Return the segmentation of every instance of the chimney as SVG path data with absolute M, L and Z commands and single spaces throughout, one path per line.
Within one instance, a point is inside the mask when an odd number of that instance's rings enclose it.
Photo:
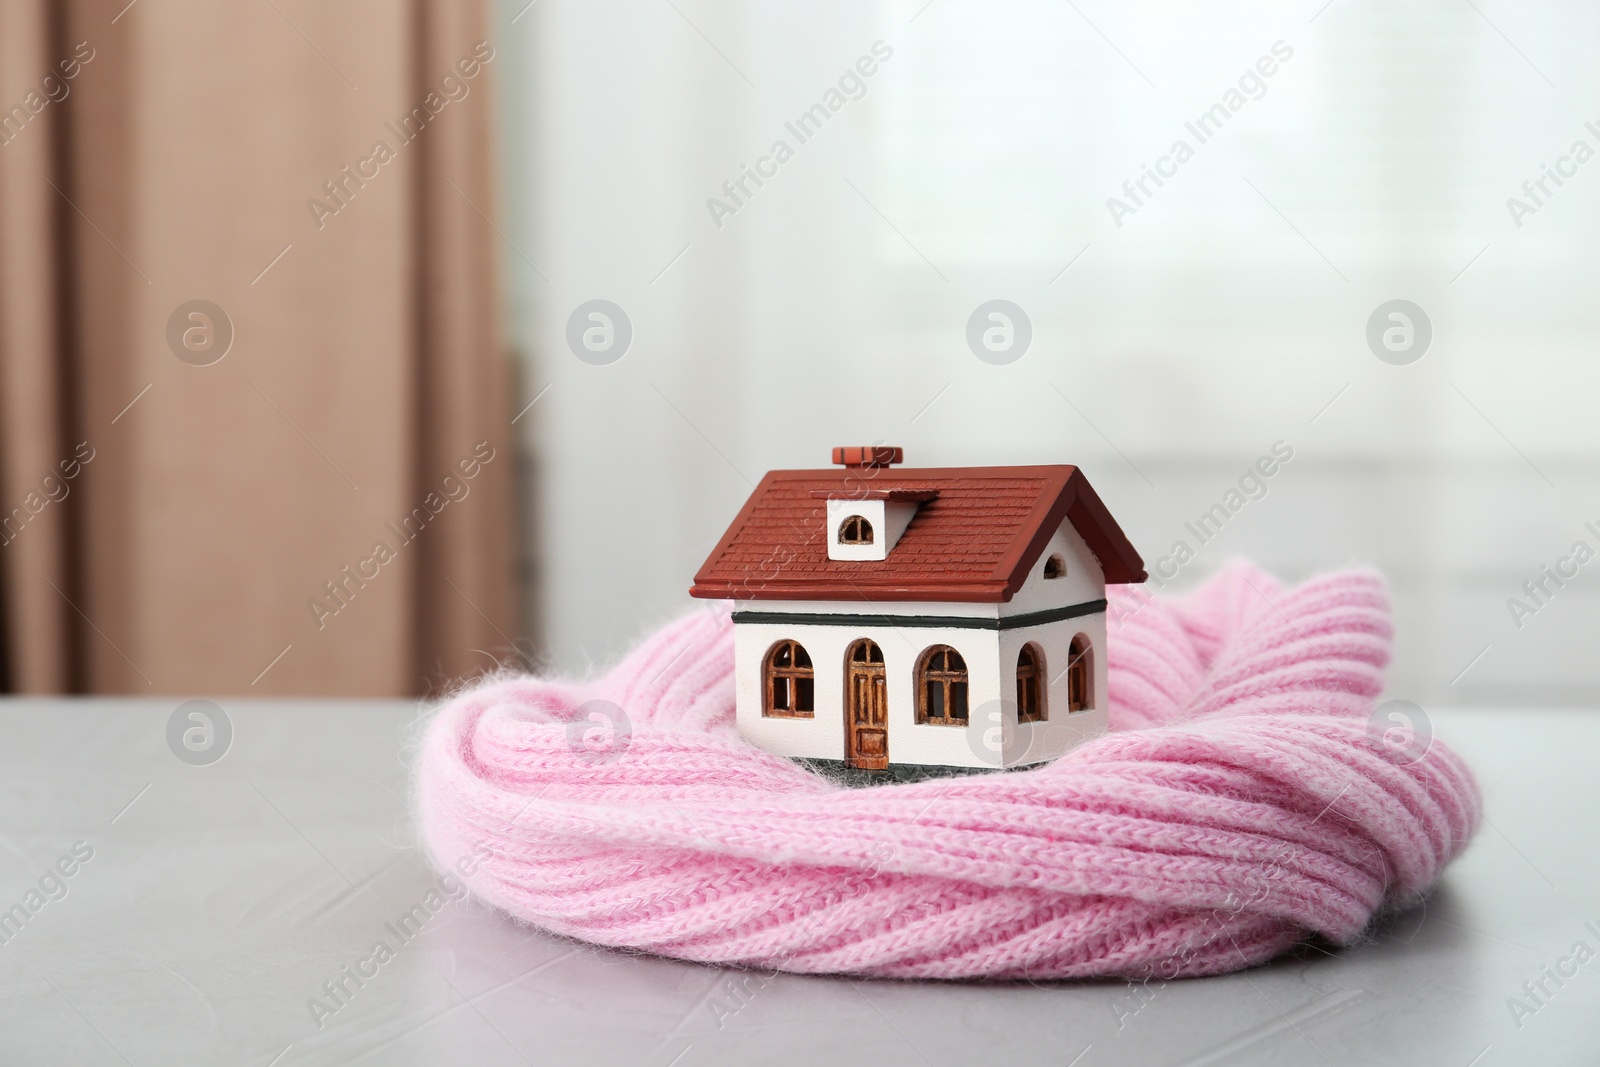
M 903 450 L 899 447 L 881 446 L 845 447 L 834 447 L 832 451 L 832 463 L 850 468 L 882 468 L 903 462 Z

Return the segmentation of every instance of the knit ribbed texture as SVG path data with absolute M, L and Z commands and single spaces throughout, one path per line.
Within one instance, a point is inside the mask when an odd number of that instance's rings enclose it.
M 586 941 L 700 961 L 794 971 L 933 978 L 1205 975 L 1259 964 L 1312 934 L 1348 944 L 1380 909 L 1415 900 L 1472 837 L 1479 800 L 1469 770 L 1437 740 L 1420 759 L 1368 728 L 1392 636 L 1385 586 L 1373 572 L 1331 573 L 1287 591 L 1262 571 L 1236 562 L 1188 597 L 1150 599 L 1145 591 L 1112 587 L 1108 653 L 1111 732 L 1039 769 L 846 790 L 741 740 L 734 728 L 732 628 L 725 603 L 693 613 L 652 636 L 606 677 L 586 685 L 527 678 L 498 679 L 452 699 L 429 725 L 419 763 L 419 815 L 425 843 L 441 867 L 487 847 L 491 855 L 468 881 L 476 895 L 523 921 Z M 569 727 L 581 704 L 610 700 L 629 718 L 627 735 Z

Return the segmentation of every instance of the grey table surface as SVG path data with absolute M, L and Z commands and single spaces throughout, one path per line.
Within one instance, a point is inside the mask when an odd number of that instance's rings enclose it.
M 814 1064 L 932 1065 L 1423 1064 L 1481 1067 L 1503 1064 L 1600 1064 L 1600 959 L 1570 957 L 1579 941 L 1600 952 L 1600 712 L 1435 712 L 1434 732 L 1466 756 L 1480 775 L 1488 823 L 1429 899 L 1342 951 L 1309 950 L 1243 974 L 1138 986 L 1117 982 L 1014 984 L 888 982 L 748 974 L 591 948 L 522 927 L 473 900 L 448 901 L 405 941 L 390 928 L 440 884 L 417 848 L 409 814 L 408 753 L 424 708 L 395 702 L 220 700 L 234 731 L 226 756 L 206 766 L 182 762 L 168 746 L 168 722 L 180 700 L 0 700 L 0 913 L 23 903 L 27 921 L 0 931 L 0 1064 L 233 1064 L 280 1067 L 329 1064 Z M 384 940 L 394 955 L 337 1003 L 323 990 Z M 1546 994 L 1530 1000 L 1523 983 L 1544 980 Z M 1557 986 L 1544 967 L 1578 971 Z

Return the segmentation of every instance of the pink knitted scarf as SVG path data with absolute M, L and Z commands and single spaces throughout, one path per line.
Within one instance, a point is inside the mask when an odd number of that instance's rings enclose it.
M 1263 962 L 1314 933 L 1341 945 L 1356 939 L 1379 909 L 1415 901 L 1474 834 L 1478 795 L 1468 769 L 1437 741 L 1421 755 L 1369 726 L 1392 635 L 1384 583 L 1373 572 L 1335 572 L 1287 591 L 1260 570 L 1234 563 L 1189 597 L 1151 599 L 1140 590 L 1110 590 L 1110 733 L 1039 769 L 848 790 L 744 742 L 733 729 L 733 651 L 727 605 L 690 614 L 650 637 L 606 677 L 585 685 L 522 677 L 495 680 L 457 696 L 429 723 L 419 763 L 420 824 L 428 849 L 444 868 L 476 855 L 467 881 L 481 898 L 530 924 L 590 942 L 699 961 L 793 971 L 936 978 L 998 977 L 1183 976 L 1220 973 Z M 584 719 L 592 708 L 617 706 L 627 718 L 611 731 Z

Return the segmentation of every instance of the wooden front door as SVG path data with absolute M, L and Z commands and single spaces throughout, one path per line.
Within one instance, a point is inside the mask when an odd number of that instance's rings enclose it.
M 847 655 L 845 688 L 846 742 L 846 762 L 851 768 L 879 770 L 888 768 L 886 677 L 881 649 L 870 639 L 862 639 L 851 646 Z

